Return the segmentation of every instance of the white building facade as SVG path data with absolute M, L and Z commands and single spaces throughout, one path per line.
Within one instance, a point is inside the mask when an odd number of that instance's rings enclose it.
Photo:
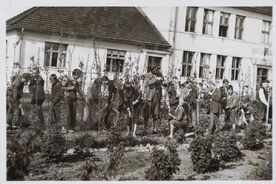
M 57 52 L 57 59 L 54 59 L 54 47 L 60 45 L 59 37 L 32 33 L 24 33 L 24 39 L 16 46 L 20 36 L 13 33 L 7 34 L 7 79 L 9 80 L 12 75 L 19 73 L 29 72 L 33 66 L 37 66 L 42 69 L 41 72 L 42 77 L 46 80 L 46 89 L 50 90 L 50 83 L 49 78 L 50 74 L 56 74 L 58 77 L 65 74 L 71 77 L 71 72 L 76 68 L 80 69 L 80 65 L 84 65 L 82 70 L 86 73 L 85 90 L 92 81 L 96 78 L 98 74 L 95 64 L 95 55 L 101 68 L 101 75 L 107 75 L 111 80 L 116 74 L 114 67 L 116 64 L 108 64 L 108 58 L 114 58 L 114 54 L 116 54 L 116 59 L 121 59 L 125 66 L 121 71 L 117 72 L 119 78 L 123 78 L 126 74 L 126 67 L 133 69 L 127 74 L 131 77 L 136 74 L 141 75 L 147 73 L 148 67 L 152 58 L 159 58 L 163 61 L 168 61 L 170 52 L 154 50 L 143 48 L 133 45 L 108 42 L 95 42 L 96 48 L 96 55 L 92 40 L 85 39 L 63 38 L 62 43 L 66 48 L 64 55 L 64 60 L 60 61 L 59 56 L 60 52 Z M 160 64 L 162 72 L 167 74 L 168 68 L 168 62 L 161 62 Z M 46 59 L 47 52 L 46 50 L 47 44 L 52 44 L 51 46 L 52 52 L 49 52 L 51 59 Z M 13 67 L 14 63 L 20 63 L 20 67 Z
M 50 30 L 43 33 L 36 30 L 31 22 L 24 24 L 24 19 L 36 19 L 43 22 L 43 18 L 38 19 L 37 16 L 40 16 L 40 12 L 44 11 L 47 13 L 56 10 L 49 10 L 45 8 L 39 8 L 33 12 L 23 14 L 23 18 L 16 21 L 17 17 L 13 18 L 17 24 L 20 24 L 19 28 L 13 28 L 7 31 L 6 42 L 6 60 L 7 82 L 10 82 L 10 78 L 17 73 L 29 72 L 36 66 L 41 69 L 41 74 L 46 83 L 45 88 L 48 93 L 50 92 L 50 85 L 49 76 L 54 73 L 58 76 L 67 75 L 70 77 L 73 70 L 77 68 L 81 69 L 84 73 L 83 82 L 83 88 L 85 92 L 87 88 L 97 76 L 107 75 L 111 80 L 116 75 L 120 78 L 132 77 L 135 75 L 141 75 L 148 72 L 148 68 L 152 63 L 156 63 L 160 64 L 163 73 L 167 73 L 169 64 L 170 45 L 168 43 L 157 30 L 154 26 L 147 30 L 149 35 L 154 35 L 158 39 L 163 39 L 163 42 L 153 46 L 142 37 L 139 42 L 134 42 L 130 39 L 122 40 L 120 35 L 111 39 L 94 39 L 80 35 L 74 35 L 80 30 L 76 30 L 73 34 L 66 34 L 67 30 L 63 27 L 70 29 L 70 24 L 61 24 L 58 29 L 63 28 L 63 34 L 58 34 Z M 123 13 L 131 10 L 131 15 L 142 21 L 141 26 L 153 26 L 147 18 L 143 16 L 143 12 L 135 13 L 140 9 L 135 9 L 121 8 L 121 10 L 114 10 Z M 91 12 L 98 8 L 86 8 Z M 118 24 L 111 21 L 112 28 Z M 160 48 L 161 43 L 165 43 L 164 48 Z M 83 11 L 77 8 L 72 11 Z M 140 34 L 137 32 L 132 32 L 133 35 Z M 65 8 L 60 11 L 70 11 Z M 90 16 L 86 12 L 83 16 Z M 113 13 L 113 9 L 107 10 Z M 81 22 L 81 24 L 86 24 L 86 22 Z M 109 34 L 108 30 L 104 30 Z M 110 33 L 110 37 L 114 36 Z M 12 23 L 7 23 L 12 26 Z
M 188 77 L 195 77 L 200 81 L 207 78 L 211 78 L 219 83 L 224 79 L 228 79 L 233 86 L 235 91 L 240 91 L 242 85 L 248 85 L 254 94 L 256 90 L 256 86 L 265 80 L 272 80 L 272 10 L 268 7 L 259 8 L 231 7 L 146 7 L 142 9 L 172 46 L 173 54 L 169 57 L 170 68 L 173 68 L 174 74 L 183 81 Z

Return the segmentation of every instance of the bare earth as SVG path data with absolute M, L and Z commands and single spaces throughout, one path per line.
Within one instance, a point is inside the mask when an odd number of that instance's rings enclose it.
M 192 168 L 192 164 L 188 150 L 189 144 L 183 144 L 178 146 L 178 151 L 180 159 L 181 159 L 180 172 L 174 176 L 173 180 L 270 180 L 272 176 L 272 172 L 271 168 L 272 158 L 271 150 L 272 146 L 272 138 L 265 139 L 265 146 L 262 150 L 254 151 L 242 150 L 245 155 L 242 160 L 237 162 L 227 163 L 224 168 L 220 168 L 220 170 L 216 172 L 201 174 L 194 172 Z M 39 157 L 39 153 L 35 156 L 41 159 L 33 159 L 32 166 L 31 165 L 32 170 L 27 179 L 30 180 L 79 180 L 80 171 L 85 162 L 86 161 L 58 163 L 45 164 L 44 160 Z M 149 145 L 145 146 L 140 145 L 135 147 L 127 147 L 127 149 L 124 160 L 120 164 L 120 170 L 118 174 L 113 180 L 145 180 L 145 175 L 144 171 L 149 167 L 150 161 L 150 154 L 153 146 Z M 106 148 L 93 149 L 94 153 L 103 161 L 97 163 L 100 167 L 108 164 L 109 156 L 108 158 L 109 153 Z M 164 137 L 152 136 L 152 139 L 154 139 L 161 143 L 163 143 L 168 140 Z M 85 132 L 79 132 L 75 134 L 66 135 L 68 139 L 74 139 Z M 97 135 L 96 131 L 90 131 L 89 134 L 93 135 Z

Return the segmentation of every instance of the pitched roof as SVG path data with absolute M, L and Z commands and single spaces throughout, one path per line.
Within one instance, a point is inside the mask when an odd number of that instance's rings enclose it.
M 171 46 L 147 17 L 135 7 L 34 7 L 8 20 L 6 30 L 9 31 L 24 28 L 24 31 L 37 32 L 47 34 L 52 34 L 75 35 L 73 36 L 88 38 L 92 35 L 99 40 L 118 42 L 123 43 L 136 44 L 136 45 L 162 49 L 169 49 Z

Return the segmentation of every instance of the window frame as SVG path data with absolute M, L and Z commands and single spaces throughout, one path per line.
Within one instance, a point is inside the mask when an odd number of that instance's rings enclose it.
M 272 22 L 271 21 L 263 20 L 262 23 L 263 23 L 262 30 L 262 37 L 261 42 L 267 44 L 270 42 L 270 37 Z M 269 30 L 268 31 L 263 29 L 267 26 L 264 26 L 266 22 L 267 23 L 269 24 Z M 266 40 L 264 36 L 267 36 L 267 40 Z
M 232 60 L 231 75 L 231 80 L 239 80 L 239 77 L 241 65 L 241 59 L 243 58 L 239 57 L 233 57 Z
M 124 71 L 124 67 L 126 55 L 126 51 L 125 50 L 111 49 L 107 49 L 106 60 L 105 71 L 111 73 L 123 73 Z M 119 60 L 121 60 L 124 62 L 121 64 L 121 68 L 119 65 L 119 69 L 117 68 L 118 66 L 115 67 L 115 69 L 113 68 L 114 64 L 115 61 L 115 65 L 117 64 Z M 113 56 L 115 55 L 114 52 L 118 52 L 118 56 Z M 119 57 L 121 56 L 120 53 L 124 53 L 123 57 Z M 108 63 L 108 59 L 110 59 L 109 64 Z M 110 52 L 110 57 L 109 54 L 109 50 Z
M 46 41 L 45 43 L 44 60 L 44 65 L 42 65 L 46 68 L 65 68 L 66 66 L 66 60 L 67 54 L 68 44 L 54 42 L 50 42 Z M 57 54 L 57 61 L 55 66 L 52 66 L 53 62 L 53 54 Z M 61 64 L 59 61 L 61 57 L 62 54 L 63 56 Z M 47 54 L 49 54 L 49 60 L 47 63 L 48 56 L 47 58 Z M 51 45 L 49 49 L 46 48 L 48 47 L 47 44 Z M 58 50 L 57 50 L 53 48 L 57 46 L 58 48 Z M 66 49 L 62 49 L 62 47 L 64 48 Z
M 206 9 L 204 9 L 203 22 L 202 34 L 208 35 L 212 35 L 213 34 L 213 30 L 214 16 L 214 10 Z M 211 33 L 206 33 L 209 31 L 205 31 L 209 29 L 205 29 L 209 27 L 207 26 L 210 25 L 211 27 Z M 209 21 L 209 12 L 212 12 L 212 21 Z M 207 16 L 206 14 L 207 12 Z
M 192 74 L 193 60 L 195 52 L 191 51 L 188 51 L 184 50 L 183 52 L 182 63 L 182 67 L 181 76 L 184 77 L 190 77 Z M 190 72 L 189 70 L 190 67 Z
M 239 40 L 243 39 L 244 27 L 245 18 L 247 17 L 244 16 L 236 15 L 235 31 L 235 35 L 234 38 L 237 39 L 241 39 Z M 238 19 L 242 20 L 242 24 L 241 26 L 236 24 L 238 23 L 238 21 Z M 239 33 L 241 34 L 238 34 Z
M 206 78 L 208 73 L 206 73 L 206 70 L 209 70 L 210 66 L 211 54 L 206 53 L 202 53 L 199 55 L 201 55 L 200 59 L 199 72 L 199 78 Z M 206 62 L 205 64 L 203 60 L 204 56 L 209 56 L 207 62 L 208 62 L 206 65 Z
M 225 70 L 225 65 L 226 57 L 228 56 L 221 55 L 217 55 L 216 71 L 215 78 L 218 79 L 223 79 Z M 223 63 L 220 62 L 224 61 L 223 62 Z M 221 59 L 218 58 L 223 58 Z
M 187 7 L 186 10 L 185 29 L 186 32 L 196 32 L 196 28 L 197 16 L 198 7 Z M 195 10 L 194 14 L 194 18 L 188 16 L 192 13 L 189 12 L 193 10 L 194 12 Z M 193 26 L 193 31 L 192 29 Z
M 220 16 L 219 31 L 219 37 L 223 37 L 227 38 L 228 36 L 229 22 L 230 17 L 230 13 L 220 12 Z M 221 35 L 221 28 L 226 28 L 226 35 L 225 36 Z M 228 16 L 227 18 L 228 20 L 227 19 L 227 24 L 222 24 L 222 18 L 226 18 L 224 17 Z

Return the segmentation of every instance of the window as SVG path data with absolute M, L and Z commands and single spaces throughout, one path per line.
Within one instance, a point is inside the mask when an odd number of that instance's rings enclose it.
M 199 72 L 199 77 L 202 78 L 206 78 L 208 74 L 210 64 L 210 60 L 211 54 L 209 54 L 201 53 L 200 65 Z
M 68 45 L 66 44 L 55 43 L 45 42 L 45 53 L 44 66 L 47 67 L 65 67 L 66 59 L 66 53 Z
M 218 55 L 217 58 L 216 73 L 216 79 L 223 79 L 225 68 L 224 66 L 225 62 L 226 56 Z
M 241 58 L 235 57 L 233 57 L 232 64 L 231 76 L 231 80 L 238 80 L 240 68 L 241 60 Z
M 123 72 L 123 68 L 125 59 L 125 51 L 115 50 L 108 49 L 107 51 L 106 68 L 106 72 Z
M 223 37 L 227 37 L 229 22 L 229 20 L 230 14 L 221 12 L 220 20 L 219 35 L 219 36 Z
M 235 33 L 235 39 L 242 39 L 244 27 L 243 26 L 245 17 L 241 16 L 236 16 L 236 20 Z
M 257 82 L 260 84 L 263 82 L 267 80 L 268 76 L 268 69 L 266 68 L 258 67 L 257 70 Z
M 148 73 L 150 71 L 150 67 L 154 64 L 155 65 L 157 65 L 161 67 L 161 63 L 162 57 L 150 56 L 148 56 Z
M 205 9 L 204 12 L 203 28 L 203 34 L 206 34 L 211 35 L 212 33 L 213 19 L 214 11 Z
M 263 21 L 262 37 L 262 43 L 269 43 L 271 26 L 271 22 L 269 21 Z
M 182 71 L 182 76 L 186 77 L 190 77 L 191 76 L 192 66 L 192 61 L 194 54 L 194 52 L 184 51 L 183 56 Z
M 186 19 L 185 30 L 185 31 L 190 32 L 195 32 L 196 16 L 197 8 L 195 7 L 187 7 Z

